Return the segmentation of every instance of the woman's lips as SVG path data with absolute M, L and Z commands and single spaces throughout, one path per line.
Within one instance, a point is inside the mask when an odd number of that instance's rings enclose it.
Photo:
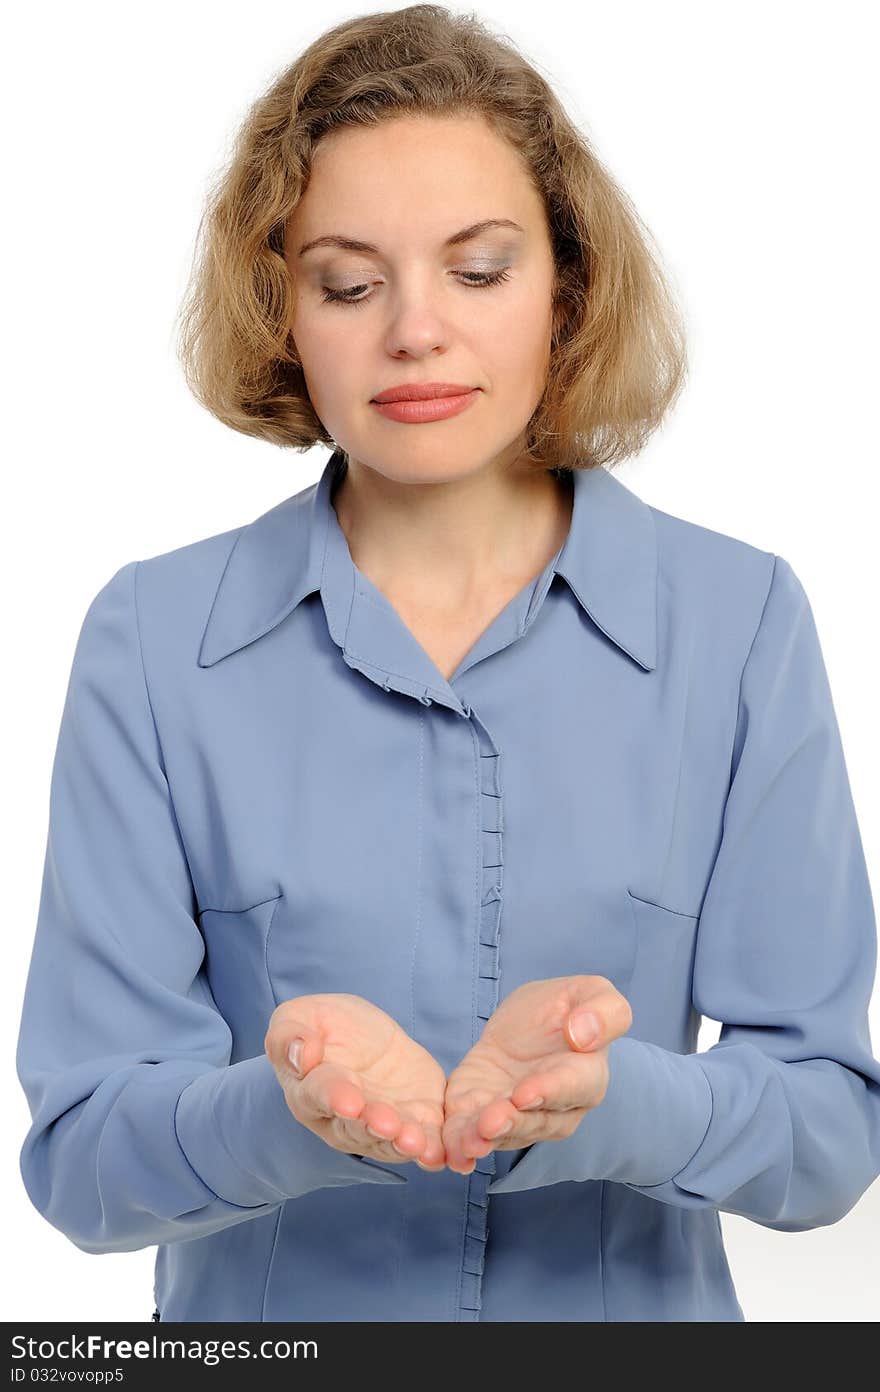
M 476 388 L 458 395 L 429 399 L 390 402 L 386 403 L 372 402 L 375 409 L 388 419 L 403 423 L 422 423 L 438 420 L 457 414 L 468 407 L 477 396 L 480 389 Z

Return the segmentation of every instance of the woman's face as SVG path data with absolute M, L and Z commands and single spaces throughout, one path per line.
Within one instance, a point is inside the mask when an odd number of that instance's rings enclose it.
M 514 464 L 522 449 L 525 428 L 543 393 L 550 353 L 554 264 L 544 205 L 514 151 L 478 117 L 406 118 L 369 128 L 345 128 L 323 139 L 317 148 L 308 187 L 286 229 L 285 253 L 292 280 L 291 330 L 313 407 L 332 438 L 354 459 L 397 481 L 444 482 L 502 462 Z M 388 388 L 430 382 L 452 383 L 477 389 L 464 410 L 442 419 L 410 423 L 387 418 L 371 399 Z M 326 244 L 301 252 L 314 239 L 337 237 L 369 244 L 374 251 Z M 452 243 L 454 235 L 491 219 L 518 224 L 484 228 Z

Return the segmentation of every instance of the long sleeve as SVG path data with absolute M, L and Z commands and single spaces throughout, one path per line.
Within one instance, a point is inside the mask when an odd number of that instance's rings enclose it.
M 16 1065 L 33 1119 L 19 1158 L 23 1183 L 36 1210 L 84 1251 L 100 1254 L 193 1239 L 268 1212 L 286 1200 L 322 1187 L 360 1183 L 407 1183 L 405 1176 L 368 1159 L 336 1151 L 294 1118 L 266 1055 L 231 1063 L 231 1031 L 216 1007 L 204 972 L 205 944 L 198 926 L 196 899 L 167 781 L 140 650 L 136 591 L 140 562 L 130 562 L 117 572 L 90 603 L 77 641 L 52 771 L 48 835 L 36 932 L 25 990 Z
M 722 1023 L 718 1044 L 705 1051 L 682 1055 L 624 1034 L 609 1045 L 609 1086 L 602 1104 L 586 1114 L 571 1138 L 534 1144 L 489 1193 L 509 1193 L 568 1180 L 609 1179 L 679 1208 L 718 1208 L 785 1232 L 833 1224 L 845 1215 L 880 1173 L 880 1063 L 872 1053 L 868 1014 L 877 957 L 876 927 L 868 875 L 826 669 L 810 604 L 790 564 L 777 555 L 765 607 L 743 670 L 723 834 L 701 910 L 693 975 L 693 1000 L 698 1012 Z

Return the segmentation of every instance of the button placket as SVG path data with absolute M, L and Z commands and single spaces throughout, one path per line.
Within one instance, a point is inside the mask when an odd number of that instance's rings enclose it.
M 467 712 L 478 742 L 480 818 L 481 876 L 476 1023 L 477 1038 L 498 1005 L 500 969 L 500 935 L 503 881 L 503 811 L 500 760 L 501 753 L 485 726 L 468 705 Z M 481 1289 L 488 1229 L 488 1188 L 497 1172 L 494 1151 L 477 1160 L 474 1169 L 468 1177 L 468 1209 L 463 1251 L 460 1310 L 460 1321 L 478 1321 L 481 1304 Z

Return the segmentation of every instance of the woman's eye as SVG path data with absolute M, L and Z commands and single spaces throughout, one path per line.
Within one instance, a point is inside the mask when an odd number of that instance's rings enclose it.
M 355 304 L 364 302 L 361 298 L 356 298 L 358 292 L 370 288 L 366 285 L 349 287 L 344 290 L 335 290 L 324 286 L 323 302 L 328 303 Z
M 366 303 L 372 296 L 359 293 L 370 289 L 367 284 L 350 287 L 343 290 L 335 290 L 324 286 L 323 302 L 357 306 Z M 473 288 L 485 288 L 509 280 L 508 270 L 505 268 L 494 272 L 463 272 L 455 273 L 462 277 L 462 283 Z

